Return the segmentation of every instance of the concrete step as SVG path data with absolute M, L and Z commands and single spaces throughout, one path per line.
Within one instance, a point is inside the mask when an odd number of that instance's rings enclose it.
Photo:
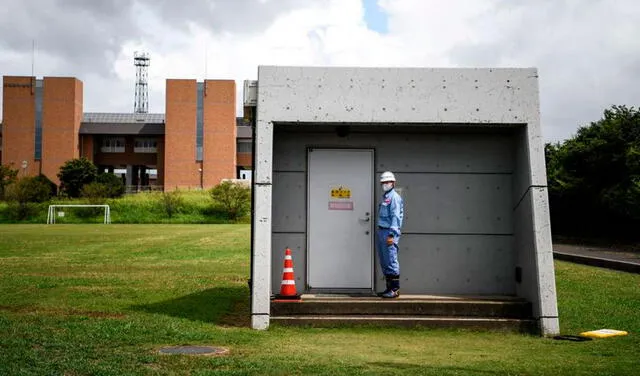
M 445 316 L 439 317 L 420 316 L 360 315 L 338 315 L 328 316 L 306 315 L 302 316 L 271 316 L 271 322 L 278 325 L 291 326 L 331 327 L 358 326 L 404 327 L 449 328 L 458 328 L 492 330 L 500 330 L 514 332 L 531 333 L 536 331 L 536 324 L 534 320 L 500 318 L 490 317 L 449 317 Z
M 435 298 L 428 299 L 422 298 L 403 297 L 399 299 L 387 300 L 375 297 L 362 297 L 324 298 L 320 297 L 304 298 L 299 301 L 273 300 L 271 304 L 271 315 L 279 317 L 292 316 L 383 316 L 387 315 L 396 317 L 401 316 L 468 317 L 528 319 L 532 316 L 531 304 L 523 300 L 515 299 L 475 299 L 471 298 L 459 299 Z

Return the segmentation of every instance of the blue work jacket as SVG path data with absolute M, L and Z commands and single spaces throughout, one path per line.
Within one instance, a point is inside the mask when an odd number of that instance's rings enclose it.
M 378 209 L 378 217 L 377 226 L 384 228 L 388 228 L 397 235 L 401 234 L 400 230 L 402 226 L 404 209 L 403 208 L 403 200 L 397 192 L 393 188 L 383 195 L 381 202 Z

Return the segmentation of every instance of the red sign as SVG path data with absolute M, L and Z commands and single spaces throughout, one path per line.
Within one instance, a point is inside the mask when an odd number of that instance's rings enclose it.
M 330 201 L 329 204 L 329 210 L 353 210 L 353 202 L 349 201 Z

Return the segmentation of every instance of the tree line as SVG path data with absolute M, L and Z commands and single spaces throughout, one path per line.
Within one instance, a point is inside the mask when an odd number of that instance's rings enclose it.
M 599 120 L 579 128 L 575 136 L 562 142 L 546 144 L 545 148 L 552 228 L 554 234 L 585 237 L 594 237 L 624 241 L 637 241 L 640 237 L 639 233 L 640 227 L 640 112 L 637 108 L 622 106 L 614 106 L 604 111 L 604 116 Z

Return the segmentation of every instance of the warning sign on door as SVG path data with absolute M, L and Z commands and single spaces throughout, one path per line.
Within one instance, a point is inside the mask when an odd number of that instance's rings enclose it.
M 353 210 L 353 202 L 351 201 L 330 201 L 329 204 L 329 210 Z
M 351 197 L 351 191 L 350 189 L 346 187 L 341 186 L 339 187 L 332 187 L 330 191 L 330 197 L 333 199 L 350 199 Z

